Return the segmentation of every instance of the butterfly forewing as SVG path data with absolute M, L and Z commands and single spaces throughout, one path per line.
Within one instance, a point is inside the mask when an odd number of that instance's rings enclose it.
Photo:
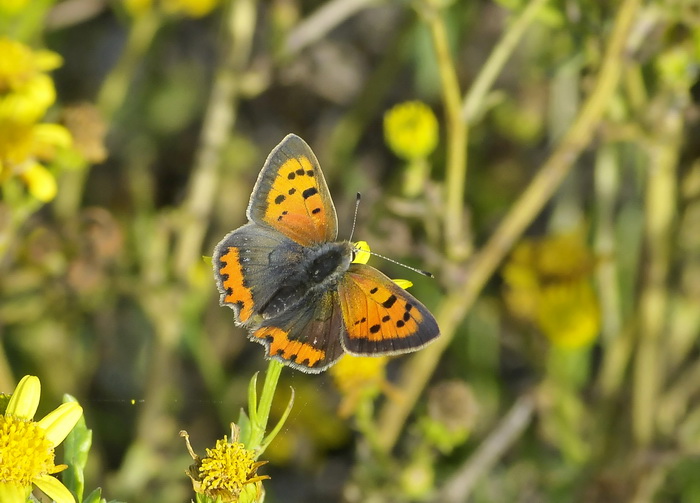
M 273 227 L 299 244 L 306 246 L 335 240 L 337 236 L 337 216 L 326 183 L 315 155 L 303 139 L 290 133 L 269 155 L 255 185 L 248 208 L 248 218 L 254 222 Z
M 425 345 L 440 334 L 436 321 L 427 308 L 409 293 L 373 267 L 361 264 L 353 264 L 343 278 L 338 287 L 346 334 L 343 345 L 348 352 L 361 355 L 398 354 L 418 349 Z

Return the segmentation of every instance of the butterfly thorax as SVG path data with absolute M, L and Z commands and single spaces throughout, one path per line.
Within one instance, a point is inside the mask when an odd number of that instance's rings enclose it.
M 311 289 L 324 291 L 333 288 L 341 277 L 348 269 L 352 260 L 353 250 L 351 243 L 344 241 L 342 242 L 334 242 L 324 243 L 315 247 L 308 248 L 304 263 L 308 282 Z
M 279 271 L 274 288 L 269 294 L 265 295 L 258 312 L 262 317 L 267 319 L 278 316 L 282 313 L 294 309 L 298 304 L 313 302 L 323 293 L 336 288 L 338 282 L 349 267 L 352 260 L 353 250 L 351 243 L 347 242 L 327 242 L 317 245 L 304 247 L 290 241 L 273 251 L 270 257 L 270 265 Z M 279 264 L 286 264 L 285 268 L 279 268 Z

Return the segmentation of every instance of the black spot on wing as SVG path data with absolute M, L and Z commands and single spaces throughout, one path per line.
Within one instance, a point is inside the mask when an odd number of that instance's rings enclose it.
M 387 300 L 382 303 L 383 306 L 388 309 L 392 307 L 396 301 L 397 299 L 397 297 L 396 296 L 392 294 Z
M 307 199 L 318 193 L 318 190 L 314 187 L 310 187 L 302 192 L 302 196 L 306 199 Z

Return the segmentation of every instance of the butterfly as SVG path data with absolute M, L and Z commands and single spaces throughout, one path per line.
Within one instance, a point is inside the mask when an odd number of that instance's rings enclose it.
M 353 262 L 358 249 L 349 241 L 337 241 L 337 215 L 327 185 L 315 155 L 305 141 L 290 133 L 270 153 L 257 179 L 247 209 L 248 223 L 227 234 L 214 249 L 213 263 L 221 304 L 233 308 L 237 323 L 248 329 L 249 339 L 265 346 L 267 356 L 306 373 L 320 373 L 335 363 L 345 352 L 355 355 L 392 355 L 415 351 L 440 335 L 436 320 L 424 305 L 378 270 L 368 265 Z

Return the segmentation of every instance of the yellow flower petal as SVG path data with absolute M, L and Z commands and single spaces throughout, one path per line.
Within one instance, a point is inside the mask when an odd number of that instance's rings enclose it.
M 367 263 L 370 257 L 370 247 L 366 241 L 359 241 L 355 243 L 354 242 L 355 256 L 352 263 L 365 264 Z
M 392 281 L 400 287 L 404 289 L 407 289 L 414 285 L 413 284 L 410 280 L 400 279 L 392 279 Z
M 60 67 L 63 63 L 63 60 L 60 54 L 45 49 L 35 51 L 34 55 L 35 61 L 35 65 L 36 69 L 43 71 L 50 71 Z
M 220 0 L 164 0 L 163 5 L 164 12 L 165 11 L 172 14 L 178 14 L 180 13 L 186 16 L 197 18 L 202 17 L 210 13 L 218 4 Z
M 48 475 L 42 475 L 33 480 L 33 481 L 36 486 L 57 503 L 75 503 L 75 499 L 68 489 L 55 477 Z
M 63 404 L 39 421 L 38 425 L 45 430 L 47 439 L 55 446 L 59 445 L 71 431 L 82 415 L 83 411 L 82 407 L 75 402 L 69 402 Z
M 40 74 L 25 83 L 18 89 L 3 96 L 0 102 L 0 117 L 15 121 L 29 123 L 37 121 L 44 115 L 46 111 L 54 102 L 56 98 L 56 94 L 53 82 L 49 76 Z
M 36 125 L 33 129 L 33 138 L 35 142 L 35 155 L 41 159 L 48 160 L 52 159 L 55 155 L 56 148 L 68 148 L 72 146 L 72 136 L 68 129 L 61 125 L 50 123 L 44 123 Z
M 0 12 L 5 15 L 13 15 L 19 12 L 25 7 L 29 0 L 0 0 Z M 5 500 L 0 499 L 1 502 Z
M 40 201 L 45 202 L 49 202 L 56 196 L 57 190 L 57 184 L 54 176 L 50 171 L 40 164 L 36 163 L 32 163 L 30 167 L 22 175 L 31 195 Z
M 573 349 L 588 345 L 598 336 L 600 325 L 600 318 L 599 309 L 595 292 L 589 282 L 584 279 L 571 283 L 565 283 L 548 285 L 542 289 L 538 305 L 537 321 L 541 329 L 555 346 Z
M 22 378 L 15 389 L 7 408 L 6 414 L 19 418 L 31 420 L 36 412 L 39 403 L 41 388 L 39 379 L 35 376 L 28 376 Z
M 142 16 L 148 13 L 152 8 L 153 4 L 153 0 L 124 0 L 123 3 L 124 7 L 127 11 L 132 17 L 137 17 Z
M 0 483 L 0 501 L 4 503 L 25 503 L 29 497 L 31 490 L 31 486 L 25 488 L 12 484 Z

